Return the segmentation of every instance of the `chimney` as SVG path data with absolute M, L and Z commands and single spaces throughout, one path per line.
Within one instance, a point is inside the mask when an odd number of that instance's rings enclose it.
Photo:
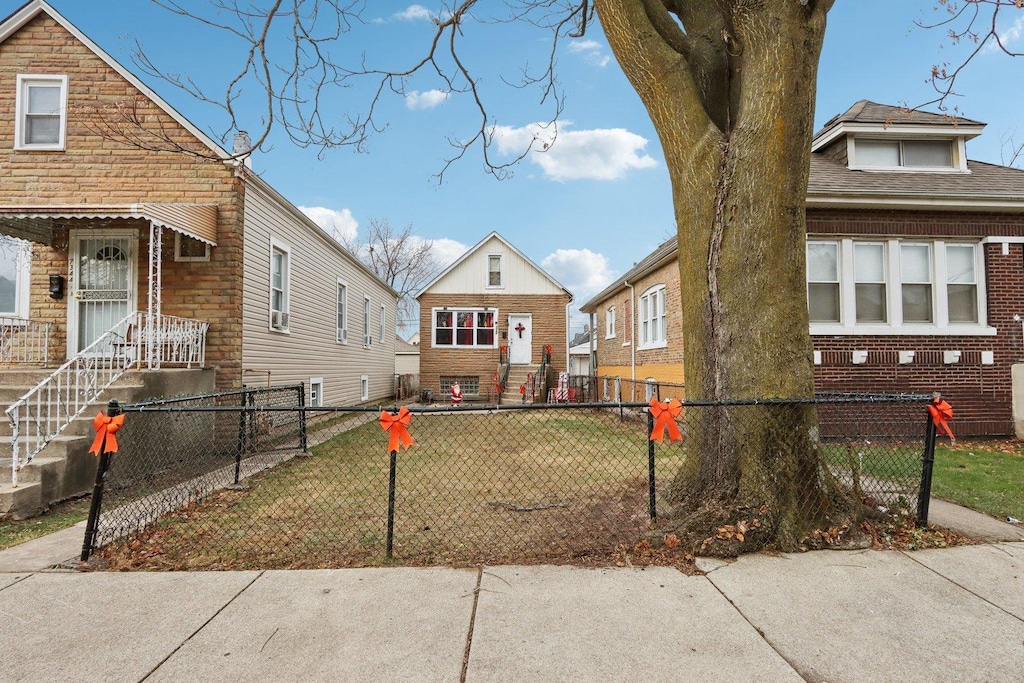
M 238 156 L 244 163 L 247 168 L 251 168 L 251 156 L 252 146 L 250 138 L 247 131 L 241 130 L 235 134 L 233 144 L 232 154 Z

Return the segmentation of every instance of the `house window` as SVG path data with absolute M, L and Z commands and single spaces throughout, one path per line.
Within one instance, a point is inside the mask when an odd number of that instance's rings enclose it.
M 175 261 L 180 262 L 201 262 L 210 260 L 210 245 L 202 241 L 186 235 L 175 232 Z
M 434 330 L 433 334 L 434 346 L 463 347 L 484 347 L 491 348 L 495 347 L 497 311 L 484 309 L 455 309 L 443 310 L 433 309 Z
M 856 166 L 866 168 L 882 168 L 949 169 L 953 168 L 953 142 L 949 140 L 888 140 L 866 139 L 857 137 L 854 146 Z
M 499 254 L 491 254 L 487 256 L 488 268 L 488 280 L 487 287 L 492 288 L 499 288 L 503 287 L 503 278 L 502 267 L 503 257 Z
M 29 313 L 29 294 L 31 247 L 29 242 L 6 236 L 0 236 L 0 316 L 4 317 L 27 318 Z
M 903 323 L 934 323 L 932 304 L 931 249 L 929 244 L 901 244 L 900 249 L 900 263 Z
M 310 406 L 315 407 L 323 407 L 323 377 L 315 377 L 310 379 Z
M 883 323 L 887 321 L 887 313 L 885 245 L 870 243 L 857 243 L 854 248 L 854 263 L 856 303 L 856 323 Z
M 812 334 L 993 334 L 993 330 L 984 326 L 982 251 L 977 243 L 887 240 L 883 242 L 840 239 L 807 242 L 808 307 Z
M 18 75 L 17 82 L 15 132 L 15 148 L 22 149 L 59 150 L 65 147 L 68 76 L 44 76 Z
M 287 330 L 289 326 L 289 307 L 290 253 L 286 245 L 272 239 L 271 248 L 270 271 L 270 327 L 274 330 Z
M 364 348 L 368 348 L 372 345 L 371 324 L 370 320 L 371 312 L 371 301 L 369 296 L 364 296 L 363 309 L 363 344 Z
M 439 383 L 440 395 L 446 397 L 450 395 L 451 385 L 458 382 L 464 395 L 479 395 L 479 376 L 440 376 Z
M 808 305 L 811 322 L 840 322 L 839 248 L 837 243 L 807 242 Z
M 658 285 L 643 293 L 639 300 L 640 343 L 641 347 L 658 347 L 666 345 L 665 285 Z
M 337 341 L 341 343 L 347 343 L 347 284 L 339 279 L 337 282 L 336 305 L 337 325 Z
M 362 375 L 360 379 L 360 400 L 365 401 L 369 400 L 369 380 L 368 375 Z
M 613 305 L 608 307 L 606 314 L 606 338 L 614 338 L 616 334 L 616 313 L 615 306 Z
M 382 303 L 380 307 L 379 328 L 379 339 L 380 343 L 384 343 L 385 339 L 386 306 Z
M 951 323 L 979 323 L 979 301 L 976 268 L 977 257 L 975 245 L 952 245 L 946 245 L 946 290 L 948 305 L 948 318 Z

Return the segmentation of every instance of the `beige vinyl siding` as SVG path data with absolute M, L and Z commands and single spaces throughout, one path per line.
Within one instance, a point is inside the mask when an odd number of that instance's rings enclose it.
M 271 385 L 304 382 L 308 386 L 311 377 L 323 377 L 324 405 L 351 405 L 360 403 L 360 376 L 369 375 L 369 402 L 382 401 L 393 395 L 395 364 L 395 340 L 396 298 L 393 292 L 359 265 L 325 234 L 310 225 L 257 181 L 248 181 L 246 191 L 243 302 L 243 381 L 250 385 L 266 385 L 269 370 Z M 272 240 L 287 246 L 289 253 L 288 332 L 270 330 L 270 252 Z M 337 342 L 336 294 L 339 279 L 348 284 L 348 344 Z M 372 343 L 365 349 L 362 336 L 364 295 L 370 296 L 370 327 Z M 379 318 L 382 302 L 385 306 L 386 326 L 383 344 L 379 337 Z
M 492 237 L 437 282 L 430 287 L 430 292 L 436 294 L 463 294 L 467 293 L 516 295 L 531 294 L 563 294 L 563 290 L 542 272 L 496 237 Z M 499 288 L 488 288 L 488 256 L 499 253 L 502 257 L 502 278 L 503 286 Z

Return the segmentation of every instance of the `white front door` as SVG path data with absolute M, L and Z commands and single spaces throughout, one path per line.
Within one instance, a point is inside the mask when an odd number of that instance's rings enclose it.
M 90 345 L 128 315 L 136 306 L 136 269 L 135 248 L 137 237 L 133 231 L 83 231 L 72 231 L 69 240 L 68 357 L 73 356 Z
M 509 314 L 508 334 L 509 360 L 510 364 L 530 364 L 532 360 L 532 316 L 528 314 Z

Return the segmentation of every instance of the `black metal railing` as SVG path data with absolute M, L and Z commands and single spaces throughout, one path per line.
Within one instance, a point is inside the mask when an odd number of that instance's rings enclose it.
M 734 445 L 762 459 L 763 469 L 747 486 L 746 501 L 766 508 L 780 482 L 807 477 L 796 487 L 821 488 L 874 508 L 918 510 L 930 492 L 922 488 L 922 463 L 935 433 L 926 429 L 926 396 L 837 397 L 799 401 L 686 402 L 675 420 L 683 440 L 660 442 L 650 437 L 658 424 L 645 403 L 488 406 L 484 408 L 413 407 L 408 430 L 416 442 L 409 450 L 390 451 L 378 408 L 302 406 L 295 387 L 124 406 L 126 421 L 118 436 L 120 448 L 97 479 L 106 485 L 82 557 L 98 552 L 112 568 L 259 568 L 359 566 L 385 562 L 454 565 L 511 562 L 568 562 L 611 557 L 617 549 L 637 543 L 661 517 L 659 508 L 678 499 L 687 459 L 725 433 L 740 440 Z M 814 410 L 817 428 L 813 435 L 793 429 L 793 418 Z M 794 469 L 784 455 L 802 449 L 811 467 Z M 821 495 L 795 502 L 806 509 L 821 504 Z M 803 510 L 811 516 L 826 512 L 816 508 Z

